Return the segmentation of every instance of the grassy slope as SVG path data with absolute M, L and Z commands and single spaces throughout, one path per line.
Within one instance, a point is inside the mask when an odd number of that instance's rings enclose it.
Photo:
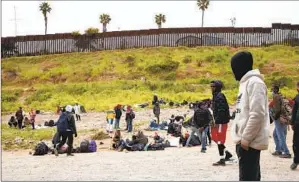
M 274 80 L 279 80 L 286 86 L 283 90 L 284 94 L 291 98 L 295 95 L 294 84 L 299 78 L 299 47 L 274 46 L 265 48 L 242 48 L 236 49 L 225 47 L 206 47 L 188 48 L 184 47 L 172 48 L 161 47 L 157 48 L 122 50 L 86 53 L 77 53 L 28 57 L 11 58 L 2 60 L 2 112 L 15 111 L 20 104 L 28 110 L 31 106 L 43 110 L 54 110 L 57 105 L 71 104 L 78 102 L 84 105 L 88 111 L 93 110 L 97 111 L 109 109 L 117 103 L 128 104 L 147 102 L 151 100 L 153 93 L 158 93 L 159 97 L 180 102 L 184 99 L 191 101 L 210 97 L 210 90 L 207 84 L 213 79 L 220 79 L 224 81 L 226 87 L 225 92 L 230 103 L 233 103 L 236 97 L 238 84 L 234 79 L 230 67 L 230 57 L 236 52 L 242 50 L 250 50 L 253 54 L 256 68 L 260 68 L 269 87 Z M 143 76 L 147 79 L 146 83 L 140 80 Z

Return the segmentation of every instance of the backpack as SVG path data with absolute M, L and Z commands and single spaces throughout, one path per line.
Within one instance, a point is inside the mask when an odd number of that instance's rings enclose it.
M 135 119 L 135 114 L 132 110 L 131 114 L 131 118 L 134 119 Z
M 38 156 L 44 155 L 48 153 L 49 152 L 49 148 L 48 147 L 44 142 L 41 142 L 37 144 L 35 148 L 35 151 L 33 155 Z
M 44 126 L 49 126 L 49 122 L 46 121 L 44 124 Z
M 291 119 L 292 115 L 292 107 L 288 99 L 286 99 L 282 97 L 281 98 L 281 102 L 282 102 L 281 106 L 281 110 L 280 121 L 282 124 L 286 124 L 286 125 L 290 124 Z
M 89 144 L 89 152 L 96 152 L 97 150 L 97 145 L 95 141 L 96 140 L 91 140 Z
M 52 120 L 50 120 L 48 124 L 48 126 L 53 127 L 54 125 L 54 121 Z
M 83 140 L 80 144 L 80 151 L 81 153 L 85 153 L 89 152 L 89 141 L 87 140 Z

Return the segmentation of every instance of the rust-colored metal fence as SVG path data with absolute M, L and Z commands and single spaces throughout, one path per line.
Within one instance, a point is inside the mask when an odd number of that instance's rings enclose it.
M 168 47 L 185 46 L 191 47 L 200 46 L 221 46 L 244 47 L 257 47 L 268 46 L 278 44 L 293 46 L 299 46 L 299 25 L 274 23 L 271 27 L 267 28 L 257 27 L 246 27 L 242 28 L 224 27 L 202 28 L 169 28 L 142 30 L 130 31 L 120 31 L 92 34 L 94 35 L 72 35 L 71 33 L 61 34 L 34 35 L 11 37 L 1 37 L 1 57 L 20 56 L 30 56 L 46 54 L 53 54 L 75 52 L 87 52 L 105 50 L 151 47 L 164 46 Z

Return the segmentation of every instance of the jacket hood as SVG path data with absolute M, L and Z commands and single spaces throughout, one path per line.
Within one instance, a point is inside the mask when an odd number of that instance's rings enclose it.
M 242 51 L 234 55 L 231 59 L 231 67 L 234 74 L 236 80 L 238 81 L 242 80 L 241 79 L 247 72 L 252 70 L 253 64 L 253 57 L 251 53 L 246 51 Z
M 210 82 L 214 84 L 216 89 L 215 88 L 215 92 L 221 92 L 221 91 L 223 87 L 223 85 L 222 81 L 218 80 L 213 80 L 215 81 Z
M 72 112 L 72 106 L 68 105 L 67 105 L 65 109 L 67 112 Z
M 240 83 L 247 81 L 248 79 L 254 76 L 261 78 L 263 80 L 264 80 L 264 76 L 262 75 L 258 69 L 253 70 L 249 71 L 241 78 Z

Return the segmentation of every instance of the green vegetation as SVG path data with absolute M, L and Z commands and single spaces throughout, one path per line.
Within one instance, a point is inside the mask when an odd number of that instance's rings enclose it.
M 2 112 L 9 112 L 14 111 L 21 105 L 27 110 L 32 107 L 42 110 L 49 110 L 54 111 L 57 105 L 73 104 L 77 102 L 83 104 L 88 111 L 101 111 L 110 109 L 116 104 L 132 104 L 150 102 L 154 93 L 169 101 L 180 102 L 184 100 L 193 101 L 211 97 L 209 84 L 212 79 L 222 79 L 225 85 L 225 92 L 230 103 L 234 103 L 238 89 L 238 84 L 234 79 L 230 67 L 230 58 L 236 52 L 242 50 L 248 50 L 252 52 L 255 60 L 255 68 L 259 68 L 264 75 L 268 86 L 275 82 L 285 86 L 282 90 L 283 94 L 291 98 L 296 95 L 295 84 L 299 79 L 299 54 L 298 47 L 278 46 L 272 46 L 264 48 L 245 48 L 213 47 L 203 47 L 189 48 L 185 47 L 169 48 L 164 47 L 140 49 L 105 51 L 100 52 L 78 53 L 29 57 L 15 57 L 2 60 Z
M 26 128 L 23 130 L 21 130 L 13 128 L 9 128 L 7 124 L 5 123 L 6 124 L 2 124 L 2 149 L 4 150 L 25 149 L 34 149 L 35 145 L 42 140 L 51 140 L 53 137 L 56 131 L 56 127 L 52 128 L 42 129 L 36 130 L 32 130 L 32 128 Z

